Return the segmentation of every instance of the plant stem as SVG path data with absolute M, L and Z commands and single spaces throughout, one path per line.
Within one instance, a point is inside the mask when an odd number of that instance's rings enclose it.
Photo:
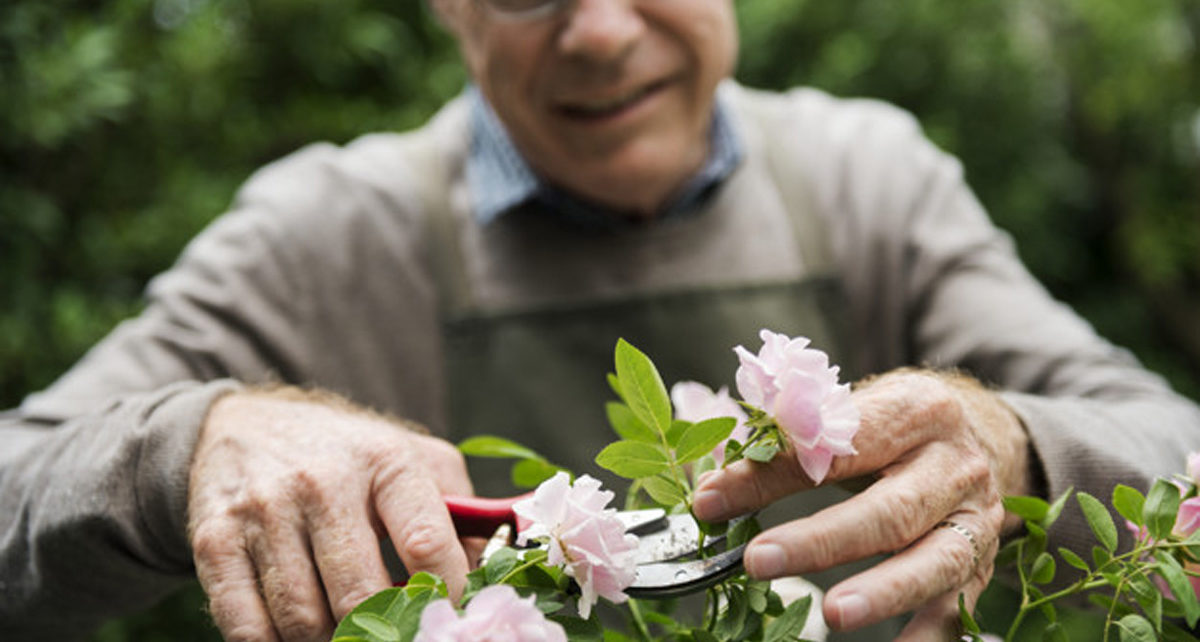
M 503 584 L 512 577 L 518 573 L 537 564 L 545 561 L 548 557 L 548 553 L 543 550 L 537 552 L 529 558 L 523 561 L 523 563 L 515 567 L 499 579 L 495 584 Z M 552 541 L 550 545 L 555 545 Z
M 641 638 L 647 642 L 652 642 L 653 640 L 648 629 L 648 627 L 641 613 L 640 607 L 636 599 L 629 599 L 628 602 L 631 617 Z

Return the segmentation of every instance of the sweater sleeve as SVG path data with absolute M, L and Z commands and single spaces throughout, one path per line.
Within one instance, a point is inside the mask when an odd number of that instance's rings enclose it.
M 191 553 L 186 536 L 187 484 L 190 460 L 200 425 L 214 400 L 248 382 L 289 379 L 308 369 L 306 346 L 309 298 L 292 240 L 274 214 L 244 198 L 190 244 L 174 267 L 150 283 L 145 312 L 123 323 L 47 390 L 29 396 L 20 407 L 0 415 L 0 630 L 14 637 L 73 639 L 85 635 L 104 618 L 145 608 L 192 575 Z
M 1099 337 L 1088 323 L 1050 296 L 1022 265 L 1008 236 L 994 226 L 966 184 L 960 164 L 925 139 L 914 119 L 899 110 L 869 101 L 836 102 L 826 97 L 807 96 L 799 100 L 810 121 L 823 123 L 812 135 L 816 197 L 829 222 L 841 273 L 845 276 L 856 334 L 862 341 L 857 368 L 868 374 L 910 364 L 960 368 L 997 388 L 1022 420 L 1031 437 L 1033 461 L 1044 475 L 1044 495 L 1054 498 L 1072 486 L 1107 502 L 1117 482 L 1147 490 L 1154 478 L 1184 471 L 1186 453 L 1200 449 L 1200 408 L 1178 395 L 1158 376 L 1142 368 L 1131 354 Z M 1074 550 L 1089 550 L 1092 538 L 1080 511 L 1066 511 L 1051 536 Z

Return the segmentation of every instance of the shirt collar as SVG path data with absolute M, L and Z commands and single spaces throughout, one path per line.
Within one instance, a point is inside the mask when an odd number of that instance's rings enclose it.
M 619 224 L 621 218 L 601 206 L 551 185 L 537 176 L 518 151 L 498 117 L 476 86 L 467 89 L 471 113 L 471 147 L 466 163 L 466 176 L 476 219 L 482 225 L 486 225 L 505 213 L 529 201 L 538 201 L 566 217 L 580 223 L 607 227 Z M 743 157 L 742 143 L 730 121 L 726 106 L 718 95 L 714 106 L 713 121 L 710 130 L 710 151 L 705 163 L 684 185 L 660 214 L 660 218 L 668 218 L 694 211 L 739 165 Z

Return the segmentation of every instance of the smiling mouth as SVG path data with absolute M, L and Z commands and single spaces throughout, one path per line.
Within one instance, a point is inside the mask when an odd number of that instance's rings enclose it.
M 587 101 L 578 101 L 560 105 L 559 109 L 566 116 L 578 119 L 596 120 L 610 118 L 628 110 L 662 89 L 667 85 L 668 81 L 664 80 L 647 85 L 630 93 L 610 99 Z

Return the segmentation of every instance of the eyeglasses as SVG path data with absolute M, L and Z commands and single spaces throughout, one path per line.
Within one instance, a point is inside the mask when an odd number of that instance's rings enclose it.
M 481 0 L 492 12 L 499 16 L 512 21 L 532 21 L 552 16 L 574 2 L 574 0 Z

